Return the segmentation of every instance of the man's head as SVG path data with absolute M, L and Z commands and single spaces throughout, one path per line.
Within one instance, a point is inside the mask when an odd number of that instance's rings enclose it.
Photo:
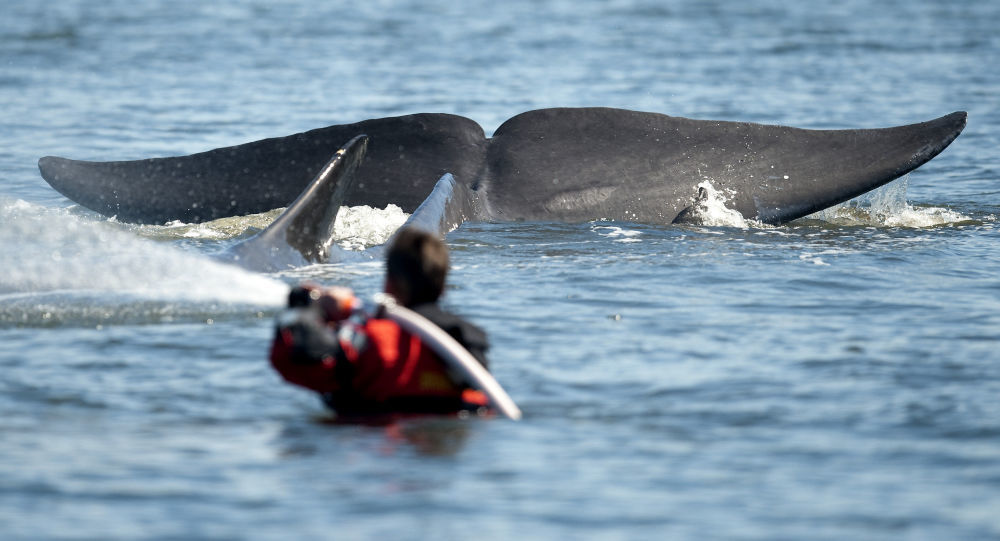
M 392 295 L 404 306 L 410 306 L 437 301 L 443 291 L 449 264 L 448 251 L 443 242 L 434 235 L 416 229 L 408 228 L 397 232 L 394 241 L 387 254 L 387 269 L 385 287 L 386 292 Z

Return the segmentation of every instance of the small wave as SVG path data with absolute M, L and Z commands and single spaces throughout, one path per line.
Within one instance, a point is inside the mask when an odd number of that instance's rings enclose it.
M 811 252 L 805 252 L 799 255 L 799 259 L 802 261 L 811 263 L 818 266 L 829 266 L 830 264 L 824 261 L 821 256 L 823 254 L 819 254 Z

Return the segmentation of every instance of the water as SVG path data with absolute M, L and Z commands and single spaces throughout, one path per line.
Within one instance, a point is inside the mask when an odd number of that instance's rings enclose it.
M 0 20 L 0 380 L 0 536 L 4 539 L 284 539 L 293 538 L 678 539 L 1000 539 L 1000 262 L 998 256 L 1000 109 L 1000 5 L 994 2 L 647 2 L 364 3 L 344 6 L 285 2 L 10 2 Z M 489 330 L 494 372 L 526 413 L 523 422 L 429 419 L 385 427 L 331 425 L 315 397 L 281 383 L 265 362 L 274 313 L 288 284 L 307 279 L 373 293 L 382 284 L 378 255 L 362 249 L 346 261 L 263 276 L 218 265 L 206 257 L 267 223 L 274 213 L 200 225 L 130 226 L 75 208 L 41 181 L 35 163 L 43 154 L 101 160 L 183 154 L 367 118 L 428 111 L 465 114 L 490 132 L 508 117 L 535 107 L 589 105 L 621 107 L 699 118 L 767 122 L 811 128 L 876 127 L 922 121 L 956 110 L 970 111 L 967 130 L 944 153 L 904 179 L 863 200 L 782 227 L 765 227 L 718 212 L 708 226 L 663 227 L 617 222 L 468 224 L 448 236 L 455 266 L 445 303 Z M 357 249 L 376 244 L 403 218 L 397 209 L 355 209 L 341 227 L 341 245 Z

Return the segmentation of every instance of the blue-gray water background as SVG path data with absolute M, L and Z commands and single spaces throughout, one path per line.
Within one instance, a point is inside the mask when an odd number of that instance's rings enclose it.
M 1000 3 L 979 1 L 707 2 L 372 2 L 6 0 L 0 19 L 0 534 L 6 540 L 37 539 L 668 539 L 1000 539 L 1000 260 L 996 252 L 1000 206 Z M 371 293 L 380 287 L 380 264 L 365 258 L 262 277 L 214 265 L 204 258 L 247 230 L 248 221 L 213 228 L 128 226 L 73 207 L 40 179 L 35 162 L 43 154 L 104 161 L 184 154 L 335 124 L 415 112 L 443 112 L 469 116 L 491 133 L 503 120 L 525 110 L 552 106 L 612 106 L 697 118 L 762 122 L 810 128 L 880 127 L 922 121 L 957 110 L 969 111 L 969 126 L 949 149 L 855 213 L 772 228 L 748 226 L 664 227 L 624 223 L 467 224 L 448 236 L 455 266 L 445 303 L 490 331 L 494 372 L 526 412 L 523 422 L 426 420 L 389 427 L 330 426 L 313 396 L 281 383 L 265 361 L 280 284 L 309 279 Z M 378 216 L 360 227 L 378 229 Z

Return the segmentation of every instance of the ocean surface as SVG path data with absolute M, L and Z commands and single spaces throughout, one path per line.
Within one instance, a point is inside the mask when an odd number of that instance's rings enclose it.
M 1000 254 L 1000 2 L 928 0 L 811 2 L 643 1 L 371 2 L 5 0 L 0 22 L 0 538 L 6 540 L 265 539 L 1000 540 Z M 466 224 L 446 237 L 455 263 L 444 303 L 489 331 L 493 371 L 524 411 L 524 420 L 425 418 L 383 426 L 335 425 L 314 396 L 283 383 L 265 361 L 274 320 L 289 285 L 303 280 L 348 285 L 367 298 L 381 287 L 379 245 L 406 216 L 398 209 L 345 208 L 338 241 L 354 250 L 346 261 L 263 275 L 225 266 L 208 257 L 268 223 L 274 213 L 201 224 L 129 225 L 75 206 L 42 181 L 35 163 L 43 155 L 107 161 L 180 155 L 364 119 L 420 112 L 454 113 L 475 119 L 489 134 L 506 119 L 525 110 L 554 106 L 610 106 L 702 119 L 748 121 L 811 128 L 875 128 L 923 121 L 961 109 L 970 113 L 966 130 L 944 153 L 897 182 L 851 204 L 776 228 L 747 222 L 724 211 L 706 225 L 669 227 L 627 222 Z

